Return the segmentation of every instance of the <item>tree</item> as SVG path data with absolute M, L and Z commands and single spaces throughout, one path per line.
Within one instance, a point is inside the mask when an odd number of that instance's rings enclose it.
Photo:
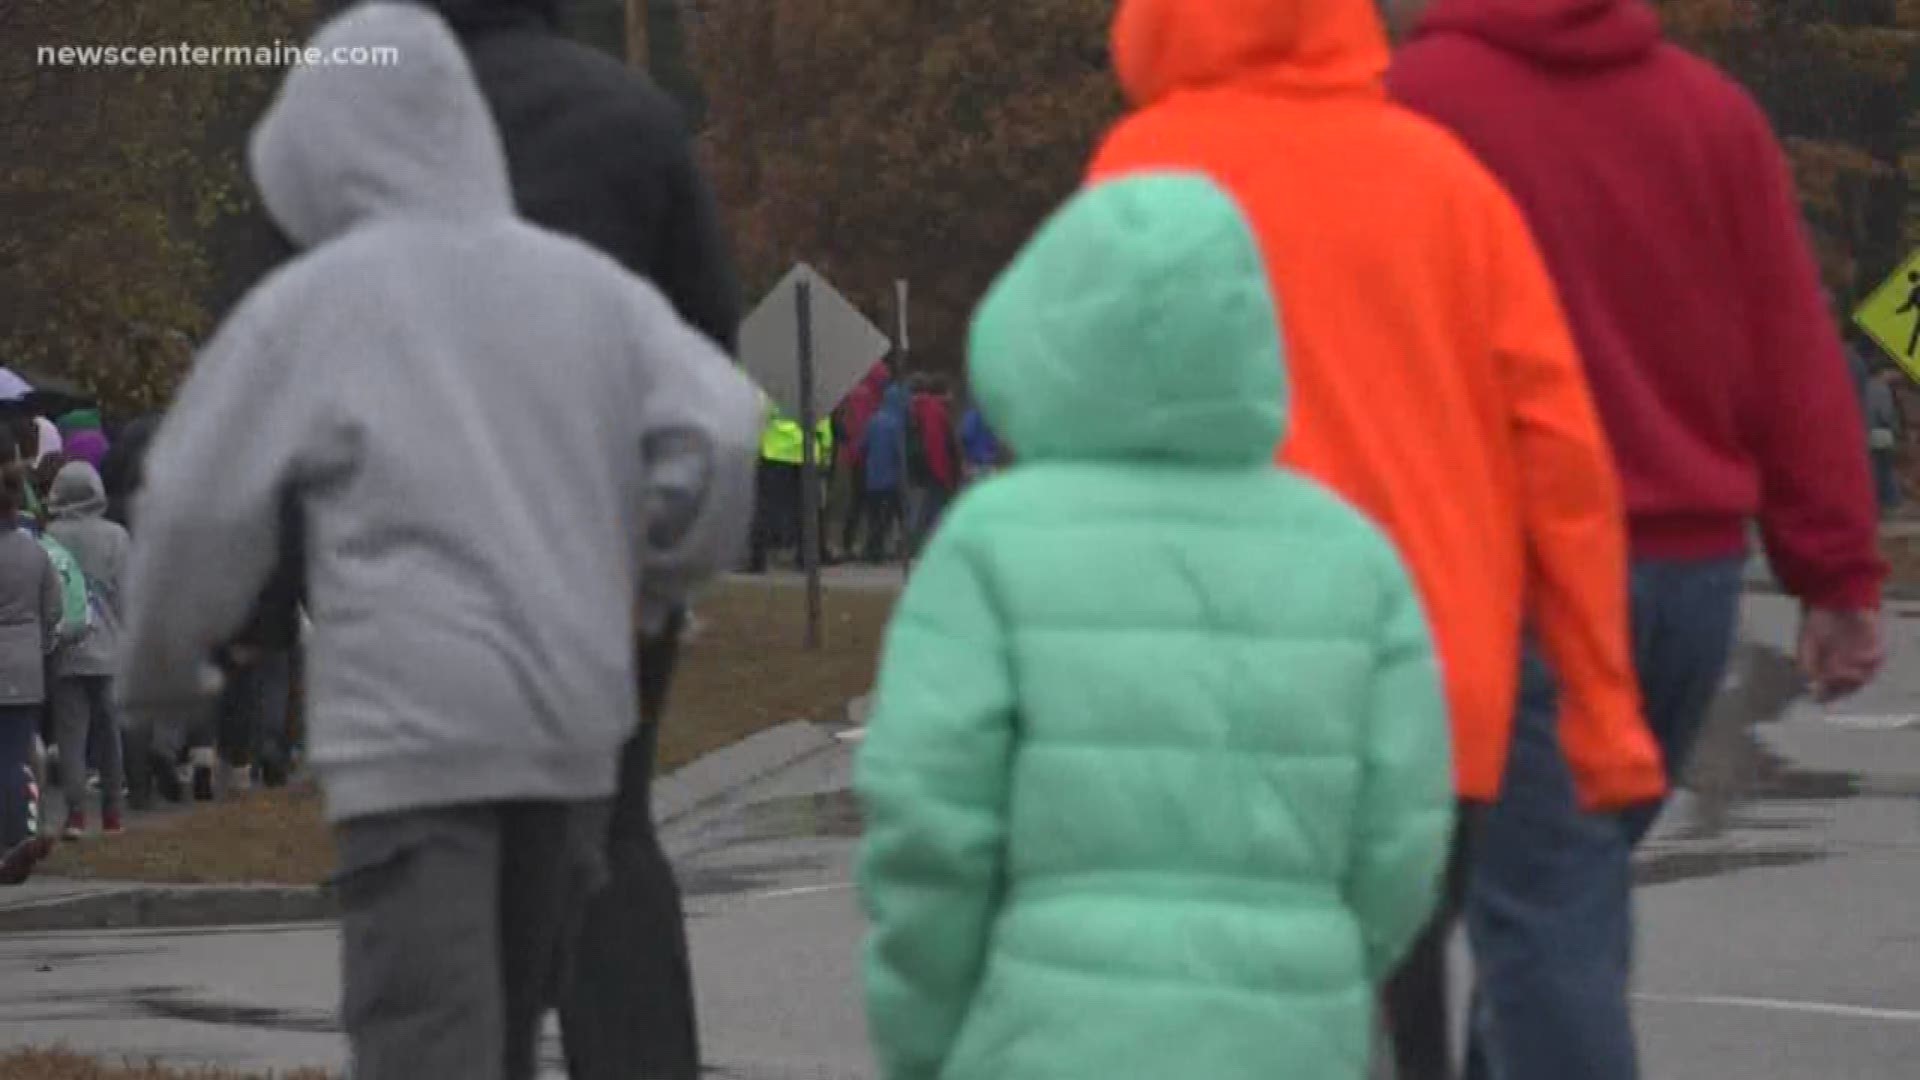
M 704 149 L 734 229 L 749 287 L 764 289 L 795 261 L 808 261 L 869 310 L 876 311 L 897 277 L 913 282 L 913 340 L 919 365 L 955 368 L 963 355 L 966 320 L 992 278 L 1049 210 L 1075 186 L 1093 142 L 1119 105 L 1104 46 L 1112 0 L 1025 0 L 1019 3 L 959 3 L 940 0 L 715 0 L 689 6 L 691 34 L 709 106 Z
M 1828 285 L 1841 300 L 1857 299 L 1920 241 L 1920 0 L 1666 0 L 1660 5 L 1675 36 L 1726 67 L 1753 92 L 1786 140 L 1821 253 Z
M 276 72 L 268 68 L 203 66 L 89 66 L 42 63 L 39 49 L 66 46 L 257 46 L 290 37 L 293 4 L 223 0 L 0 0 L 0 117 L 8 136 L 0 166 L 0 323 L 0 362 L 74 378 L 120 409 L 148 408 L 165 401 L 185 364 L 184 349 L 154 344 L 205 332 L 210 268 L 206 239 L 216 222 L 245 205 L 236 145 L 214 145 L 208 133 L 240 101 L 257 103 Z

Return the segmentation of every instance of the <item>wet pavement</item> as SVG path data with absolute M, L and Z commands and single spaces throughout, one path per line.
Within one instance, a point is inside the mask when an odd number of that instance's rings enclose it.
M 1786 656 L 1794 626 L 1793 607 L 1776 597 L 1755 597 L 1748 607 L 1739 672 L 1701 744 L 1691 787 L 1657 829 L 1638 862 L 1640 947 L 1638 1009 L 1648 1077 L 1661 1080 L 1909 1077 L 1920 1051 L 1920 663 L 1920 606 L 1896 613 L 1893 666 L 1879 687 L 1828 712 L 1800 698 Z M 665 831 L 686 889 L 705 1040 L 715 1075 L 743 1080 L 861 1080 L 872 1076 L 858 998 L 859 914 L 850 883 L 859 816 L 848 790 L 852 743 L 815 755 L 728 798 L 682 815 Z M 65 1042 L 82 1049 L 259 1067 L 341 1063 L 341 1045 L 332 1020 L 336 937 L 326 926 L 257 930 L 0 937 L 0 1045 Z

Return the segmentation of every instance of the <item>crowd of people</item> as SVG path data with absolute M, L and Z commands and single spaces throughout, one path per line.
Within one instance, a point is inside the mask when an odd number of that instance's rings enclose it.
M 296 680 L 289 657 L 229 648 L 220 657 L 227 679 L 221 699 L 201 721 L 166 738 L 123 721 L 111 689 L 119 654 L 125 578 L 130 550 L 131 500 L 152 423 L 147 419 L 110 427 L 94 406 L 58 412 L 22 401 L 0 404 L 0 528 L 33 544 L 12 540 L 10 568 L 0 585 L 7 595 L 6 636 L 0 647 L 4 705 L 19 712 L 6 726 L 0 769 L 8 778 L 0 824 L 0 884 L 19 884 L 50 851 L 54 837 L 70 841 L 122 833 L 128 808 L 145 809 L 155 801 L 212 800 L 217 793 L 251 787 L 256 777 L 271 787 L 285 783 L 292 771 L 297 735 L 293 715 Z M 41 828 L 42 792 L 57 788 L 66 811 L 62 823 Z
M 339 841 L 344 1021 L 357 1078 L 531 1078 L 542 1016 L 557 1009 L 571 1076 L 691 1080 L 701 1066 L 679 897 L 649 817 L 651 761 L 686 602 L 706 579 L 799 541 L 808 439 L 823 468 L 821 536 L 870 561 L 911 557 L 857 764 L 869 1029 L 888 1079 L 1364 1077 L 1375 1016 L 1384 1014 L 1401 1080 L 1453 1077 L 1446 943 L 1463 920 L 1476 962 L 1466 1072 L 1474 1080 L 1631 1080 L 1639 1074 L 1629 1003 L 1632 856 L 1684 769 L 1733 642 L 1751 522 L 1786 589 L 1805 604 L 1799 659 L 1821 697 L 1859 690 L 1883 663 L 1876 516 L 1862 417 L 1779 146 L 1755 105 L 1726 76 L 1668 43 L 1644 0 L 1390 0 L 1398 53 L 1372 0 L 1121 0 L 1109 52 L 1130 110 L 1102 140 L 1086 177 L 991 286 L 970 329 L 966 412 L 944 381 L 881 362 L 808 433 L 729 363 L 739 314 L 723 233 L 673 110 L 647 82 L 563 38 L 548 0 L 332 3 L 316 47 L 398 49 L 394 67 L 295 69 L 252 134 L 250 173 L 291 260 L 230 313 L 139 461 L 132 540 L 98 518 L 114 491 L 81 461 L 53 468 L 21 425 L 0 457 L 0 754 L 53 702 L 67 767 L 95 754 L 113 824 L 112 720 L 180 747 L 263 657 L 307 649 L 305 748 Z M 26 787 L 6 783 L 10 863 L 45 853 Z M 75 622 L 47 522 L 83 579 Z
M 899 374 L 896 360 L 878 360 L 856 386 L 818 422 L 815 454 L 820 481 L 819 530 L 820 556 L 824 564 L 861 563 L 876 565 L 911 560 L 937 527 L 948 505 L 969 485 L 992 474 L 1004 464 L 1004 451 L 976 405 L 970 404 L 958 413 L 952 383 L 940 373 Z M 795 568 L 801 565 L 804 445 L 799 422 L 772 408 L 761 439 L 756 508 L 748 570 L 765 573 L 775 552 L 790 551 Z

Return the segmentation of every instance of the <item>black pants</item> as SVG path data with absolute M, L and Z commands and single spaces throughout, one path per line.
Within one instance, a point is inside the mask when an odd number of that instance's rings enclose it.
M 898 535 L 904 538 L 905 526 L 904 507 L 901 492 L 897 490 L 867 492 L 863 504 L 866 534 L 864 555 L 868 563 L 881 563 L 888 553 L 888 541 Z
M 589 903 L 572 978 L 560 1001 L 560 1019 L 571 1080 L 696 1080 L 700 1061 L 692 981 L 679 888 L 655 830 L 650 799 L 658 730 L 676 660 L 681 621 L 677 615 L 665 633 L 642 644 L 640 651 L 640 728 L 625 750 L 608 839 L 609 884 Z
M 1384 988 L 1384 1006 L 1395 1059 L 1397 1080 L 1450 1080 L 1457 1075 L 1450 1049 L 1448 995 L 1447 946 L 1464 910 L 1476 838 L 1485 808 L 1462 802 L 1439 909 Z
M 802 536 L 801 465 L 762 460 L 758 469 L 755 511 L 751 539 L 751 565 L 756 570 L 765 569 L 771 550 L 788 547 L 799 548 Z

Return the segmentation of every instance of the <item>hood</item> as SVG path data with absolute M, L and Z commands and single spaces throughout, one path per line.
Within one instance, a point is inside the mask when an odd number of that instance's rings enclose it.
M 249 149 L 251 171 L 269 213 L 291 240 L 310 248 L 380 216 L 465 219 L 513 213 L 505 157 L 490 114 L 456 38 L 430 9 L 411 3 L 376 2 L 358 5 L 325 26 L 311 43 L 318 49 L 393 49 L 399 60 L 390 64 L 304 66 L 293 69 L 253 133 Z
M 64 434 L 87 430 L 101 430 L 103 426 L 101 414 L 98 409 L 80 409 L 68 413 L 56 419 L 56 427 Z
M 1661 41 L 1660 16 L 1643 0 L 1436 0 L 1419 21 L 1415 37 L 1448 32 L 1470 35 L 1500 49 L 1549 66 L 1572 67 L 1602 67 L 1639 61 Z
M 83 461 L 73 461 L 62 467 L 52 484 L 49 499 L 49 509 L 56 518 L 89 518 L 101 516 L 107 508 L 107 498 L 102 480 L 95 467 Z
M 64 450 L 70 460 L 86 462 L 97 469 L 101 466 L 110 449 L 110 443 L 103 433 L 95 429 L 82 429 L 73 433 L 66 438 Z
M 1074 197 L 1047 222 L 990 289 L 974 319 L 969 347 L 970 377 L 982 412 L 995 431 L 1025 460 L 1158 459 L 1214 466 L 1267 465 L 1284 432 L 1286 394 L 1278 318 L 1255 237 L 1232 197 L 1197 173 L 1143 173 L 1089 188 Z
M 62 453 L 64 448 L 63 438 L 57 427 L 52 421 L 42 417 L 35 417 L 33 421 L 38 435 L 37 451 L 33 463 L 38 464 L 54 454 Z
M 1179 91 L 1231 84 L 1250 84 L 1277 90 L 1328 92 L 1377 89 L 1390 62 L 1388 39 L 1373 0 L 1121 0 L 1112 29 L 1111 49 L 1120 83 L 1135 106 L 1144 106 Z

